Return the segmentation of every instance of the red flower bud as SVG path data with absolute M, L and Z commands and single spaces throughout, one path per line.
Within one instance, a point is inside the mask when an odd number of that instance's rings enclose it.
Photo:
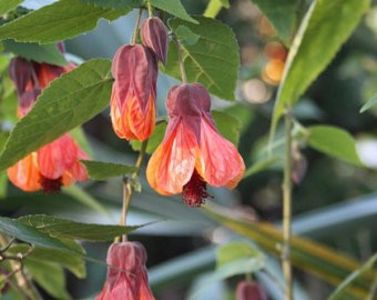
M 236 300 L 267 300 L 267 297 L 263 289 L 256 282 L 250 281 L 240 281 L 238 285 L 236 291 Z
M 114 57 L 112 67 L 112 73 L 115 80 L 113 87 L 111 102 L 111 117 L 114 130 L 119 137 L 129 140 L 135 139 L 140 140 L 146 140 L 151 134 L 155 125 L 156 110 L 155 105 L 157 73 L 157 63 L 152 51 L 148 48 L 141 45 L 127 46 L 120 47 Z
M 168 31 L 165 25 L 159 18 L 155 17 L 151 17 L 146 20 L 142 25 L 140 31 L 143 43 L 143 45 L 152 49 L 156 56 L 158 60 L 159 60 L 164 64 L 166 63 L 168 46 Z
M 146 251 L 142 244 L 135 242 L 123 242 L 119 243 L 113 243 L 109 248 L 107 256 L 108 272 L 106 281 L 103 289 L 97 297 L 97 300 L 117 300 L 121 299 L 128 300 L 153 300 L 155 299 L 148 285 L 148 281 L 147 270 L 145 266 L 147 255 Z

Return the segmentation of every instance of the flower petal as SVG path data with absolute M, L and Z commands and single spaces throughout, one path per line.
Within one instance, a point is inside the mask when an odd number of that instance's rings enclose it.
M 143 141 L 147 139 L 152 133 L 154 129 L 155 125 L 156 114 L 154 97 L 150 96 L 149 100 L 145 108 L 145 112 L 140 106 L 140 102 L 135 97 L 127 101 L 123 114 L 126 118 L 126 122 L 129 126 L 130 130 L 137 140 Z
M 195 167 L 195 158 L 198 151 L 198 144 L 194 132 L 179 118 L 170 120 L 164 140 L 154 153 L 149 161 L 147 169 L 147 179 L 152 188 L 153 188 L 162 195 L 169 195 L 181 193 L 183 187 L 190 179 Z
M 51 143 L 46 145 L 38 150 L 38 164 L 40 169 L 40 173 L 47 178 L 52 179 L 57 179 L 62 176 L 65 171 L 73 167 L 78 158 L 78 148 L 74 141 L 70 136 L 66 134 Z
M 37 191 L 41 189 L 40 180 L 40 175 L 36 159 L 35 152 L 27 156 L 8 169 L 7 172 L 9 180 L 16 186 L 21 189 L 28 192 Z
M 201 130 L 200 153 L 199 158 L 196 164 L 196 168 L 198 172 L 203 178 L 207 182 L 211 185 L 217 187 L 225 186 L 229 188 L 234 188 L 242 178 L 245 168 L 243 160 L 235 146 L 219 134 L 214 125 L 212 120 L 208 116 L 204 115 L 201 122 Z

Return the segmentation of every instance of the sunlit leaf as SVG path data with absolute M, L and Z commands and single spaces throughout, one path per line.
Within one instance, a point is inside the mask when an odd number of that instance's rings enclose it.
M 229 100 L 233 100 L 238 76 L 238 71 L 240 62 L 239 51 L 239 47 L 233 31 L 226 25 L 218 21 L 203 17 L 197 18 L 201 25 L 197 25 L 176 19 L 172 20 L 169 24 L 174 32 L 183 25 L 188 28 L 192 32 L 200 37 L 198 41 L 193 45 L 185 44 L 182 46 L 184 54 L 184 64 L 189 82 L 200 82 L 213 94 L 221 98 Z M 164 70 L 167 74 L 180 79 L 179 65 L 177 49 L 175 43 L 171 42 L 169 47 L 168 62 Z
M 336 127 L 328 126 L 313 126 L 308 128 L 308 144 L 313 148 L 326 154 L 339 159 L 358 166 L 362 165 L 358 155 L 356 151 L 356 146 L 355 141 L 349 133 L 342 129 Z
M 203 15 L 206 17 L 213 18 L 214 18 L 218 15 L 222 8 L 228 8 L 230 7 L 229 0 L 210 0 L 205 11 Z
M 56 42 L 67 39 L 94 29 L 99 19 L 104 18 L 110 21 L 114 20 L 130 11 L 130 9 L 116 10 L 109 8 L 104 8 L 88 4 L 78 0 L 60 0 L 23 16 L 0 27 L 0 39 L 13 39 L 20 42 L 27 42 L 50 43 Z
M 31 152 L 36 150 L 43 145 L 53 141 L 64 133 L 73 129 L 89 120 L 106 108 L 109 102 L 111 92 L 112 80 L 110 73 L 110 61 L 102 59 L 97 59 L 86 62 L 74 70 L 53 81 L 49 87 L 45 89 L 39 97 L 31 112 L 19 121 L 13 129 L 4 149 L 0 156 L 0 170 L 7 168 Z
M 33 227 L 44 233 L 58 238 L 73 239 L 91 241 L 111 241 L 116 237 L 134 231 L 142 226 L 125 226 L 111 225 L 93 224 L 81 223 L 46 215 L 30 215 L 28 216 L 24 216 L 17 219 L 19 223 L 25 224 Z
M 40 63 L 46 63 L 59 66 L 66 66 L 67 62 L 64 57 L 55 44 L 51 45 L 41 45 L 34 43 L 19 43 L 12 40 L 4 40 L 3 43 L 5 51 L 10 52 L 16 55 L 16 56 L 20 56 L 28 60 L 31 60 Z
M 67 246 L 57 239 L 49 236 L 48 234 L 43 233 L 29 225 L 20 223 L 16 220 L 4 217 L 0 217 L 0 231 L 11 237 L 14 237 L 20 240 L 31 243 L 31 244 L 47 248 L 59 249 L 65 251 L 70 251 L 73 250 L 67 247 Z
M 151 0 L 152 5 L 157 8 L 166 12 L 183 20 L 193 23 L 198 24 L 197 20 L 193 19 L 186 11 L 180 0 Z
M 273 115 L 272 128 L 272 135 L 274 132 L 278 121 L 287 107 L 293 106 L 310 85 L 332 60 L 343 44 L 351 34 L 370 5 L 370 0 L 348 0 L 350 1 L 336 0 L 331 1 L 323 0 L 315 0 L 311 5 L 303 20 L 299 29 L 293 41 L 287 60 L 282 82 L 279 88 Z

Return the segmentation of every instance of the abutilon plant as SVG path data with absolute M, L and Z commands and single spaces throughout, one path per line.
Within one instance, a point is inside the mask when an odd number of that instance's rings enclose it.
M 80 148 L 69 134 L 65 134 L 54 141 L 29 154 L 7 170 L 9 180 L 16 186 L 24 191 L 31 192 L 41 190 L 48 192 L 59 191 L 61 187 L 70 185 L 77 181 L 83 181 L 87 179 L 87 172 L 84 165 L 79 161 L 82 159 L 88 159 L 88 155 Z M 15 85 L 17 94 L 19 100 L 18 109 L 18 116 L 22 119 L 32 108 L 42 90 L 48 86 L 50 82 L 57 78 L 64 73 L 74 69 L 73 65 L 62 67 L 51 65 L 45 63 L 41 64 L 27 61 L 20 57 L 16 57 L 11 61 L 9 70 L 10 76 Z
M 147 270 L 145 265 L 147 260 L 147 254 L 145 249 L 141 243 L 126 241 L 125 242 L 113 243 L 108 250 L 106 262 L 108 266 L 108 274 L 103 289 L 96 299 L 99 300 L 118 300 L 122 299 L 127 300 L 153 300 L 155 299 L 150 288 L 149 289 Z
M 152 188 L 162 195 L 172 195 L 182 193 L 183 200 L 189 207 L 199 207 L 208 196 L 206 189 L 207 182 L 210 186 L 234 188 L 242 178 L 245 168 L 244 161 L 234 145 L 219 134 L 210 112 L 211 100 L 207 90 L 199 83 L 189 84 L 185 83 L 173 87 L 169 92 L 166 104 L 169 119 L 167 129 L 163 141 L 153 154 L 147 166 L 147 179 Z

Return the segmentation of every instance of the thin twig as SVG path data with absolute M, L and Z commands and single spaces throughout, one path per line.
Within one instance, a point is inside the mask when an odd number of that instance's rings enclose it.
M 127 222 L 127 217 L 134 190 L 134 181 L 136 180 L 141 168 L 142 164 L 143 163 L 146 151 L 148 142 L 148 140 L 146 140 L 142 143 L 138 158 L 137 159 L 135 164 L 136 170 L 132 173 L 131 178 L 125 177 L 123 179 L 123 200 L 121 216 L 120 221 L 120 225 L 125 226 L 126 226 Z M 127 236 L 125 233 L 122 237 L 122 241 L 127 241 Z M 119 241 L 119 238 L 117 238 L 116 241 Z

